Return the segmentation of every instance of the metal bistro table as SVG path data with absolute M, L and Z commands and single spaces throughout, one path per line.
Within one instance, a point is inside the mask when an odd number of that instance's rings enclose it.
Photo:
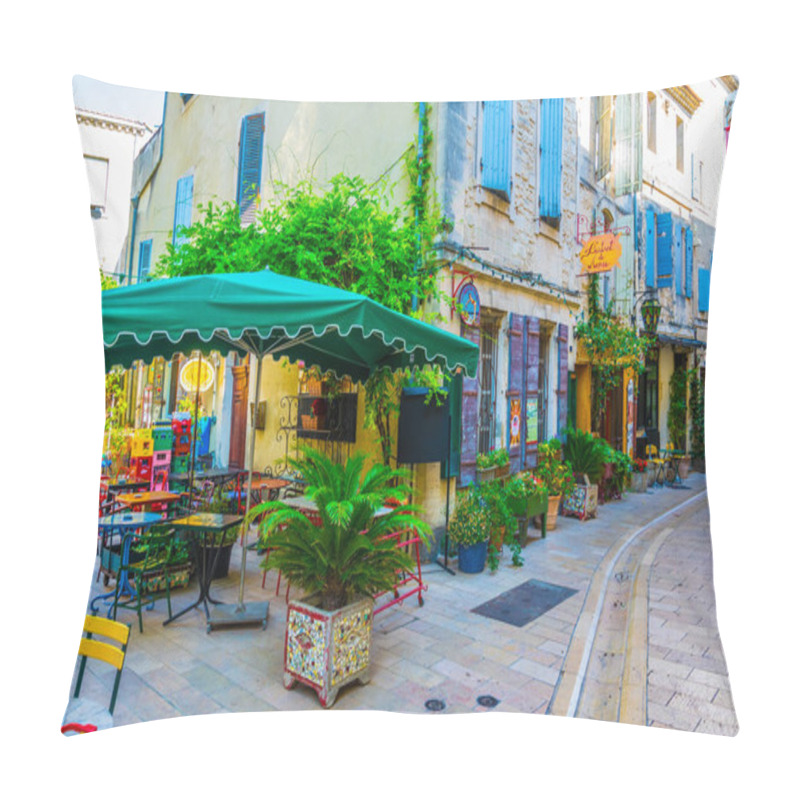
M 175 493 L 160 491 L 144 491 L 132 493 L 120 493 L 116 498 L 118 502 L 124 505 L 136 508 L 140 508 L 145 511 L 154 511 L 153 506 L 162 506 L 166 508 L 180 500 L 180 495 Z
M 193 477 L 194 481 L 210 481 L 217 488 L 235 480 L 239 483 L 241 476 L 247 474 L 247 470 L 236 468 L 227 469 L 217 468 L 205 470 L 198 470 L 194 472 Z M 169 473 L 169 480 L 188 487 L 190 480 L 190 473 L 185 472 L 181 473 Z
M 161 514 L 152 512 L 121 512 L 102 517 L 98 521 L 98 529 L 102 533 L 101 556 L 107 540 L 116 533 L 121 536 L 119 559 L 119 570 L 116 587 L 113 591 L 94 597 L 90 603 L 91 611 L 95 613 L 97 603 L 108 598 L 126 595 L 133 598 L 135 591 L 129 582 L 127 568 L 129 564 L 131 542 L 135 533 L 140 530 L 145 530 L 153 525 L 163 521 Z M 115 606 L 115 601 L 110 601 L 108 615 L 110 619 Z
M 217 548 L 213 563 L 209 566 L 206 562 L 206 551 L 213 537 L 241 524 L 243 516 L 214 513 L 197 513 L 186 517 L 170 520 L 167 524 L 181 535 L 192 539 L 200 545 L 201 556 L 200 561 L 200 573 L 198 580 L 200 587 L 198 599 L 194 603 L 168 618 L 162 624 L 167 625 L 202 604 L 204 608 L 207 626 L 210 618 L 208 602 L 217 605 L 222 602 L 210 597 L 210 587 L 211 579 L 221 548 Z

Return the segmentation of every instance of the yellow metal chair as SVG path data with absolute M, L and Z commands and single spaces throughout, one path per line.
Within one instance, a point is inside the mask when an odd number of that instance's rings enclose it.
M 657 485 L 663 486 L 666 478 L 665 471 L 666 459 L 660 457 L 657 446 L 653 444 L 647 444 L 645 447 L 645 452 L 647 460 L 656 466 L 655 483 Z
M 130 634 L 130 625 L 95 616 L 86 615 L 83 631 L 84 635 L 81 640 L 78 653 L 80 660 L 80 665 L 73 697 L 77 698 L 80 692 L 87 659 L 92 658 L 106 663 L 116 668 L 116 674 L 109 706 L 109 713 L 113 714 Z M 110 641 L 101 641 L 93 638 L 94 634 Z

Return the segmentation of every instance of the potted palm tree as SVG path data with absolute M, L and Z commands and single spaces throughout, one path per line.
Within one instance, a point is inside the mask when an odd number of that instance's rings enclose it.
M 567 432 L 563 449 L 564 458 L 572 467 L 575 485 L 571 493 L 564 498 L 563 511 L 566 516 L 576 516 L 581 520 L 596 516 L 598 500 L 598 483 L 604 472 L 604 449 L 600 441 L 585 431 L 569 429 Z
M 398 571 L 412 572 L 412 559 L 390 536 L 402 530 L 412 531 L 428 543 L 431 528 L 417 516 L 417 507 L 404 504 L 410 495 L 405 472 L 379 464 L 364 471 L 365 456 L 359 453 L 341 465 L 312 449 L 304 447 L 302 460 L 290 459 L 290 464 L 307 486 L 306 494 L 316 505 L 314 519 L 278 501 L 262 503 L 251 509 L 248 520 L 260 518 L 260 545 L 266 552 L 263 568 L 280 570 L 284 577 L 307 593 L 302 599 L 288 602 L 284 663 L 284 686 L 292 689 L 297 681 L 314 688 L 324 708 L 332 706 L 341 687 L 357 680 L 362 684 L 368 681 L 372 628 L 373 596 L 394 587 Z

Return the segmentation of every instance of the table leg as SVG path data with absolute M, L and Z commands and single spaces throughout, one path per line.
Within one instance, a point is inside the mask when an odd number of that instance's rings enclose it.
M 175 614 L 167 618 L 163 623 L 165 626 L 179 618 L 191 610 L 196 608 L 202 604 L 204 609 L 207 623 L 210 615 L 208 603 L 218 605 L 223 602 L 210 597 L 210 591 L 211 577 L 216 566 L 221 551 L 221 547 L 217 548 L 210 570 L 207 569 L 206 557 L 209 532 L 203 532 L 201 551 L 201 570 L 198 579 L 200 590 L 198 598 L 194 603 Z

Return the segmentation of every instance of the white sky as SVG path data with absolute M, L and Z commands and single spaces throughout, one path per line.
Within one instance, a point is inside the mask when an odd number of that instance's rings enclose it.
M 161 123 L 164 100 L 164 92 L 116 85 L 102 82 L 85 76 L 75 75 L 73 79 L 73 94 L 76 108 L 105 113 L 145 123 L 153 129 Z

